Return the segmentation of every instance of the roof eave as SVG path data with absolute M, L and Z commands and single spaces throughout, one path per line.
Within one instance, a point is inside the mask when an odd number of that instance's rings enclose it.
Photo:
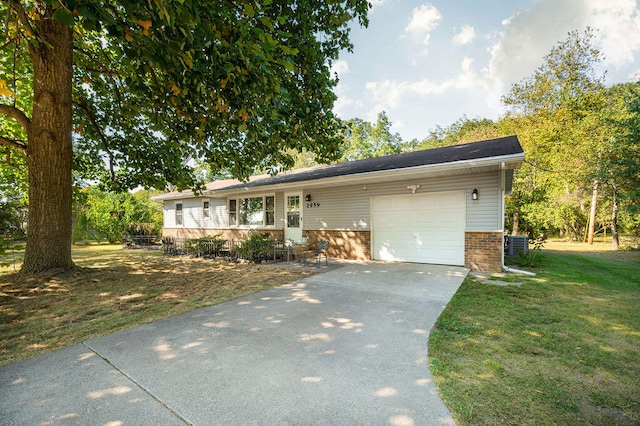
M 524 160 L 524 152 L 519 153 L 471 160 L 462 160 L 453 162 L 415 166 L 389 170 L 375 171 L 316 179 L 295 181 L 283 183 L 256 185 L 240 187 L 236 186 L 228 189 L 222 188 L 203 191 L 203 195 L 225 195 L 242 191 L 257 190 L 261 191 L 273 189 L 290 189 L 302 186 L 324 186 L 337 185 L 342 186 L 371 180 L 373 178 L 382 178 L 393 175 L 395 180 L 408 179 L 418 176 L 426 178 L 430 175 L 441 174 L 458 169 L 465 169 L 470 171 L 477 168 L 484 168 L 492 166 L 500 167 L 504 163 L 506 168 L 513 169 L 519 168 Z
M 192 191 L 183 191 L 185 192 L 180 192 L 163 194 L 151 197 L 151 200 L 157 201 L 161 201 L 177 199 L 195 198 L 199 197 Z

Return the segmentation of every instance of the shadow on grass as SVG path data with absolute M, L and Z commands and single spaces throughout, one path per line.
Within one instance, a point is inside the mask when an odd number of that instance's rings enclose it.
M 50 277 L 21 277 L 14 274 L 0 275 L 0 332 L 3 338 L 0 344 L 0 366 L 4 364 L 113 332 L 198 308 L 215 304 L 251 293 L 297 280 L 311 274 L 306 271 L 258 265 L 234 263 L 184 257 L 169 257 L 157 252 L 131 251 L 112 246 L 94 246 L 74 251 L 74 259 L 79 268 L 71 273 Z

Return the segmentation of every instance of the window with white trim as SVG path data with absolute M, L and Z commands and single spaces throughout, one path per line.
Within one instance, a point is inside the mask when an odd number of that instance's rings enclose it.
M 246 197 L 234 199 L 229 199 L 229 226 L 271 226 L 275 225 L 275 196 L 268 196 Z
M 176 201 L 175 206 L 175 225 L 178 226 L 183 226 L 183 204 L 181 203 L 177 203 Z
M 230 199 L 229 202 L 229 226 L 237 226 L 237 200 L 235 199 Z
M 202 202 L 202 218 L 206 220 L 210 219 L 211 214 L 210 213 L 210 200 L 208 199 L 204 199 Z

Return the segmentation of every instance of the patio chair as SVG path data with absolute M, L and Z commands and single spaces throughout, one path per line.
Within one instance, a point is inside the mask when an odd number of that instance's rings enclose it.
M 325 258 L 325 263 L 327 267 L 328 265 L 328 260 L 327 253 L 329 246 L 329 242 L 325 240 L 320 240 L 317 244 L 315 249 L 312 251 L 313 255 L 316 262 L 316 267 L 319 267 L 322 256 L 326 257 Z
M 284 261 L 284 255 L 286 252 L 287 261 L 289 263 L 292 252 L 293 241 L 289 239 L 284 241 L 277 241 L 274 245 L 274 261 L 276 260 L 277 254 L 281 253 Z
M 166 254 L 176 254 L 176 249 L 175 238 L 171 237 L 163 237 L 162 239 L 163 253 Z

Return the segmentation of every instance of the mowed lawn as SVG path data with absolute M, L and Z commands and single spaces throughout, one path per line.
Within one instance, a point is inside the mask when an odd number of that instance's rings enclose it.
M 72 273 L 37 279 L 20 277 L 14 271 L 19 269 L 22 254 L 17 252 L 18 265 L 0 268 L 0 365 L 23 359 L 110 333 L 162 318 L 230 300 L 244 295 L 297 280 L 312 274 L 305 271 L 269 265 L 239 264 L 222 261 L 163 255 L 161 251 L 126 250 L 114 245 L 73 246 L 73 258 L 79 269 Z M 11 263 L 15 256 L 10 252 L 4 260 Z
M 430 366 L 441 396 L 460 425 L 547 425 L 640 425 L 640 251 L 612 252 L 602 245 L 596 247 L 577 244 L 549 243 L 540 267 L 535 268 L 536 277 L 509 276 L 503 279 L 517 285 L 493 285 L 469 275 L 438 321 L 429 341 Z

